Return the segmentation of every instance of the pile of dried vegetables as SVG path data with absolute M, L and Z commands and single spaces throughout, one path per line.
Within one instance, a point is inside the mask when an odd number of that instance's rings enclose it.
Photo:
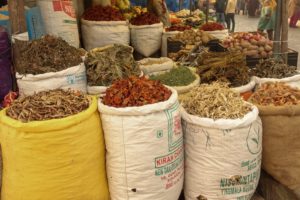
M 259 64 L 255 65 L 257 66 L 251 70 L 251 74 L 258 77 L 263 78 L 275 78 L 279 79 L 296 75 L 297 74 L 298 74 L 296 66 L 290 66 L 286 64 L 281 60 L 277 60 L 273 58 L 268 58 L 270 59 L 260 60 Z
M 248 113 L 252 110 L 251 106 L 242 100 L 239 94 L 229 88 L 226 84 L 216 82 L 212 84 L 203 84 L 192 89 L 186 96 L 187 97 L 183 99 L 182 104 L 185 109 L 189 114 L 194 115 L 201 117 L 215 119 L 213 120 L 222 119 L 236 119 L 244 117 Z
M 136 77 L 132 76 L 127 79 L 118 80 L 114 82 L 112 86 L 106 90 L 106 94 L 103 99 L 103 104 L 114 107 L 126 107 L 141 106 L 165 101 L 169 99 L 172 93 L 169 89 L 164 86 L 158 81 L 146 79 L 145 77 Z
M 154 14 L 150 12 L 146 12 L 144 13 L 143 13 L 132 19 L 131 19 L 130 23 L 133 25 L 139 26 L 140 25 L 150 25 L 158 23 L 160 23 L 160 21 L 158 17 Z
M 84 13 L 82 17 L 83 19 L 91 21 L 124 21 L 125 19 L 122 14 L 118 9 L 108 6 L 103 7 L 100 5 L 98 5 L 87 9 Z
M 300 104 L 300 90 L 298 89 L 293 88 L 289 86 L 284 83 L 276 82 L 278 83 L 266 83 L 261 85 L 257 91 L 250 97 L 249 101 L 255 104 L 265 106 L 271 106 L 269 105 L 277 106 L 292 105 L 296 105 Z
M 186 30 L 183 32 L 179 33 L 174 36 L 170 38 L 170 41 L 179 41 L 187 45 L 194 45 L 198 43 L 205 44 L 206 44 L 210 41 L 216 38 L 213 37 L 213 36 L 203 31 Z
M 85 62 L 87 73 L 87 80 L 89 86 L 108 86 L 112 84 L 114 80 L 126 78 L 132 75 L 136 75 L 137 76 L 141 74 L 141 72 L 136 61 L 134 60 L 133 55 L 133 48 L 129 46 L 119 44 L 110 45 L 102 48 L 96 48 L 89 51 L 86 57 Z
M 190 84 L 194 81 L 195 81 L 196 77 L 190 69 L 186 67 L 180 66 L 169 70 L 171 71 L 161 74 L 155 75 L 151 75 L 150 78 L 152 80 L 158 80 L 162 83 L 169 86 L 186 86 Z
M 233 52 L 222 52 L 220 53 L 212 52 L 201 53 L 197 58 L 198 70 L 202 83 L 207 83 L 209 84 L 216 81 L 224 82 L 228 83 L 230 87 L 239 87 L 248 84 L 250 81 L 249 69 L 246 65 L 246 60 L 244 55 L 239 53 Z
M 166 28 L 166 32 L 179 31 L 191 30 L 191 27 L 190 26 L 178 25 L 173 25 L 170 27 Z
M 77 48 L 71 46 L 65 41 L 63 39 L 48 35 L 47 35 L 39 39 L 28 42 L 22 42 L 22 46 L 20 48 L 20 56 L 17 62 L 17 72 L 21 74 L 35 74 L 33 75 L 40 74 L 50 72 L 55 72 L 59 71 L 78 65 L 82 62 L 81 54 L 80 50 L 76 49 Z
M 89 98 L 79 92 L 72 91 L 70 90 L 66 91 L 58 89 L 57 90 L 45 91 L 37 93 L 31 96 L 21 97 L 14 101 L 10 107 L 6 111 L 6 115 L 14 119 L 25 123 L 32 121 L 40 121 L 54 119 L 58 119 L 74 115 L 88 109 L 90 102 Z
M 223 30 L 225 29 L 223 25 L 216 22 L 210 22 L 208 23 L 207 23 L 201 26 L 200 29 L 200 30 L 207 31 L 212 31 Z

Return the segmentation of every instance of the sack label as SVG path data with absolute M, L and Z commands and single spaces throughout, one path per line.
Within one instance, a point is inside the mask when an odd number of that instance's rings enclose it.
M 69 16 L 73 18 L 76 18 L 75 10 L 74 10 L 72 1 L 70 0 L 53 0 L 53 9 L 55 12 L 59 12 L 63 11 L 65 13 Z
M 86 73 L 84 72 L 82 72 L 74 75 L 70 75 L 66 76 L 66 79 L 68 80 L 66 80 L 69 85 L 79 84 L 81 83 L 85 83 L 87 78 L 86 77 Z

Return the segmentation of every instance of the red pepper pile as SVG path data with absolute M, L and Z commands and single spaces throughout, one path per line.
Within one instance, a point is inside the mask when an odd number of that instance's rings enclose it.
M 82 17 L 83 19 L 91 21 L 124 21 L 125 19 L 120 11 L 114 8 L 109 6 L 103 7 L 99 5 L 90 8 L 85 11 Z
M 9 107 L 18 96 L 19 95 L 15 92 L 9 92 L 4 98 L 2 105 L 4 108 Z
M 206 31 L 210 31 L 223 30 L 225 29 L 223 25 L 215 22 L 210 22 L 212 23 L 207 23 L 201 26 L 200 30 Z
M 131 20 L 130 23 L 134 25 L 150 25 L 158 23 L 160 23 L 160 21 L 158 17 L 154 14 L 149 12 L 146 12 L 139 15 Z
M 140 77 L 131 76 L 130 78 L 126 79 L 119 80 L 113 83 L 111 87 L 106 90 L 106 94 L 102 101 L 106 105 L 114 107 L 126 107 L 141 106 L 149 104 L 152 104 L 165 101 L 169 99 L 172 93 L 169 89 L 164 86 L 158 81 L 150 80 L 144 77 Z
M 166 28 L 167 33 L 168 32 L 175 31 L 180 31 L 191 30 L 191 27 L 189 26 L 178 25 L 174 25 L 168 28 Z

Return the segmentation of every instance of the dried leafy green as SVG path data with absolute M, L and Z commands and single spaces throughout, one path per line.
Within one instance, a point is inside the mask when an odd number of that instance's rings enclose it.
M 80 50 L 76 49 L 75 47 L 71 46 L 65 41 L 63 39 L 48 35 L 47 35 L 39 39 L 27 42 L 19 42 L 20 46 L 20 57 L 17 62 L 17 72 L 21 74 L 35 74 L 33 75 L 40 74 L 50 72 L 55 72 L 59 71 L 78 65 L 82 62 L 81 54 Z
M 126 78 L 130 76 L 135 75 L 137 76 L 141 74 L 141 72 L 136 61 L 134 60 L 133 55 L 133 48 L 129 46 L 119 44 L 110 45 L 102 48 L 96 48 L 88 52 L 85 62 L 87 70 L 87 80 L 89 86 L 108 86 L 112 84 L 114 80 Z

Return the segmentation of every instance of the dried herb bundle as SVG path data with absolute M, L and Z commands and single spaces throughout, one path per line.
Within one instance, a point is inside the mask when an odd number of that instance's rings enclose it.
M 28 44 L 23 44 L 20 50 L 20 57 L 17 64 L 17 72 L 21 74 L 35 74 L 33 75 L 40 74 L 50 72 L 55 72 L 63 70 L 67 68 L 72 67 L 78 65 L 82 62 L 81 56 L 81 52 L 76 48 L 71 46 L 65 41 L 63 39 L 48 35 L 47 35 L 39 39 L 29 42 L 25 42 Z
M 199 55 L 197 63 L 201 64 L 201 66 L 198 66 L 198 72 L 200 76 L 202 83 L 211 83 L 217 81 L 225 82 L 229 83 L 229 87 L 237 87 L 248 84 L 250 80 L 249 71 L 248 67 L 246 65 L 246 60 L 244 55 L 239 53 L 233 52 L 224 52 L 220 53 L 210 52 L 206 52 Z
M 242 99 L 239 94 L 230 89 L 225 83 L 220 83 L 216 82 L 209 85 L 207 84 L 203 84 L 191 90 L 182 101 L 182 105 L 189 114 L 194 115 L 201 117 L 216 119 L 235 119 L 244 117 L 246 114 L 252 110 L 250 105 L 245 103 Z
M 300 90 L 292 88 L 286 84 L 277 82 L 278 83 L 266 83 L 261 85 L 257 91 L 253 94 L 249 100 L 252 103 L 264 106 L 274 105 L 275 106 L 292 105 L 296 105 L 300 103 Z
M 6 114 L 7 116 L 25 123 L 32 121 L 40 121 L 54 119 L 58 119 L 74 115 L 88 108 L 90 104 L 89 98 L 79 92 L 72 91 L 70 90 L 66 91 L 58 89 L 57 90 L 45 91 L 37 93 L 31 96 L 21 97 L 13 102 L 11 106 L 7 109 Z
M 106 90 L 106 94 L 103 99 L 103 103 L 106 105 L 116 107 L 126 107 L 141 106 L 149 104 L 152 104 L 168 100 L 172 93 L 169 89 L 164 86 L 158 81 L 150 80 L 143 77 L 136 77 L 132 76 L 127 79 L 119 80 L 113 83 L 111 87 Z
M 174 68 L 168 72 L 162 74 L 156 75 L 151 75 L 150 78 L 152 80 L 158 80 L 162 82 L 164 84 L 170 86 L 185 86 L 191 84 L 196 78 L 196 77 L 190 69 L 186 67 L 180 66 L 176 68 Z
M 273 58 L 268 58 L 270 59 L 260 60 L 259 64 L 255 65 L 257 66 L 251 70 L 252 75 L 257 76 L 263 78 L 279 78 L 277 79 L 293 76 L 297 74 L 298 74 L 296 66 L 290 66 L 286 64 L 281 60 L 277 60 Z
M 93 86 L 108 86 L 112 84 L 114 80 L 120 79 L 127 78 L 132 75 L 140 75 L 141 72 L 136 61 L 134 60 L 133 55 L 133 48 L 129 46 L 118 44 L 111 45 L 101 48 L 97 48 L 92 50 L 88 52 L 85 62 L 87 71 L 87 77 L 88 85 Z

